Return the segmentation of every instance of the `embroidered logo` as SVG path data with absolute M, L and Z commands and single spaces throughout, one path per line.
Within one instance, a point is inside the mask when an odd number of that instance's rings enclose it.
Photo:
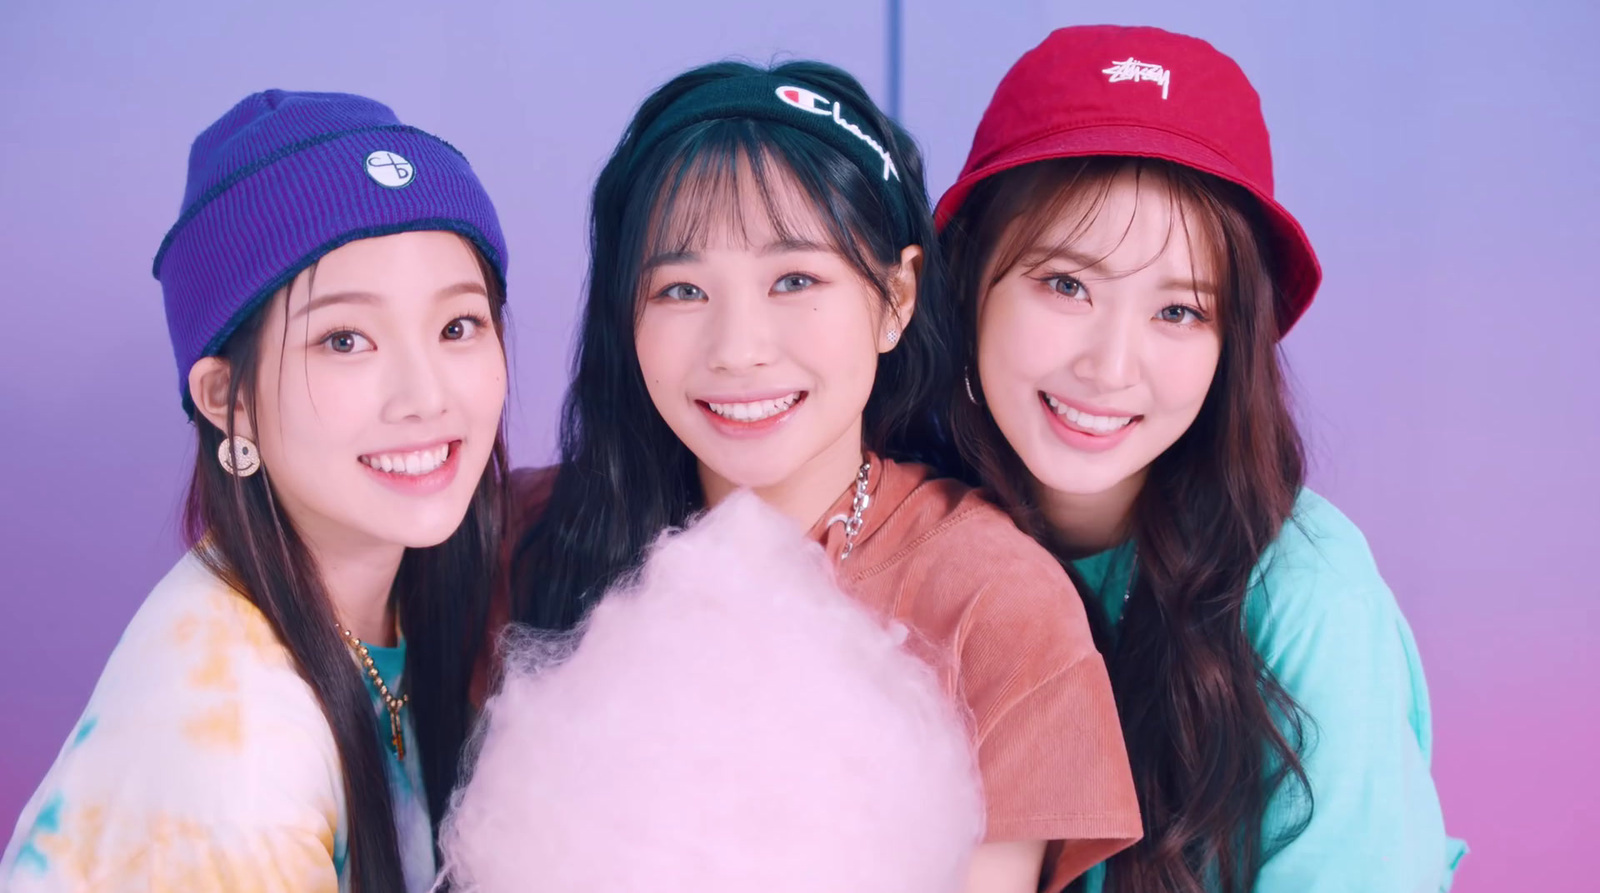
M 855 124 L 843 118 L 841 104 L 804 88 L 792 86 L 781 86 L 776 91 L 777 97 L 785 103 L 802 111 L 817 115 L 830 116 L 833 122 L 870 146 L 884 160 L 883 178 L 886 182 L 892 175 L 896 180 L 900 179 L 891 155 L 881 144 Z
M 1159 84 L 1162 89 L 1162 99 L 1167 100 L 1171 78 L 1171 71 L 1158 64 L 1141 62 L 1131 57 L 1125 60 L 1113 63 L 1111 67 L 1102 70 L 1108 77 L 1108 82 L 1113 83 L 1125 81 L 1147 81 Z
M 365 161 L 365 170 L 374 181 L 387 188 L 396 189 L 407 186 L 414 179 L 415 169 L 413 164 L 398 154 L 384 150 L 378 150 L 369 154 Z

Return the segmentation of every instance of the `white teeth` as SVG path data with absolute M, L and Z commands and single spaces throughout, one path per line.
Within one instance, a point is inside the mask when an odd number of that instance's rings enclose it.
M 718 415 L 735 421 L 748 422 L 760 421 L 774 416 L 792 407 L 800 398 L 802 392 L 795 392 L 777 399 L 739 403 L 707 403 L 711 410 Z
M 377 470 L 389 473 L 413 476 L 428 474 L 443 465 L 449 456 L 450 448 L 448 443 L 431 449 L 401 454 L 374 454 L 360 457 L 360 461 Z
M 1049 394 L 1045 394 L 1046 402 L 1057 414 L 1078 428 L 1100 434 L 1109 434 L 1121 429 L 1133 420 L 1133 416 L 1100 416 L 1082 412 L 1072 407 L 1065 405 Z

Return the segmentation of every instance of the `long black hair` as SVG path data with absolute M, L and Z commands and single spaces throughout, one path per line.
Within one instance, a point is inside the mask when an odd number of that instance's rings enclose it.
M 1289 405 L 1277 345 L 1277 291 L 1269 239 L 1259 206 L 1243 189 L 1207 174 L 1158 160 L 1099 157 L 1036 162 L 980 182 L 944 233 L 965 325 L 964 351 L 975 368 L 978 304 L 985 293 L 1036 248 L 1057 219 L 1076 219 L 1079 232 L 1097 215 L 1114 178 L 1126 175 L 1165 191 L 1175 223 L 1216 270 L 1222 350 L 1210 390 L 1193 425 L 1153 463 L 1134 505 L 1130 528 L 1138 560 L 1119 633 L 1113 638 L 1101 603 L 1072 571 L 1070 550 L 1053 534 L 1039 504 L 1036 482 L 985 409 L 959 385 L 949 401 L 950 426 L 975 482 L 986 485 L 1022 527 L 1051 549 L 1074 576 L 1111 676 L 1144 820 L 1144 839 L 1110 859 L 1109 893 L 1241 893 L 1252 888 L 1263 862 L 1305 829 L 1314 803 L 1302 759 L 1307 741 L 1307 716 L 1273 675 L 1248 637 L 1245 613 L 1252 573 L 1291 515 L 1306 472 L 1303 448 Z M 1297 809 L 1282 837 L 1265 838 L 1261 819 L 1275 795 Z
M 766 73 L 750 65 L 728 61 L 696 68 L 668 82 L 644 102 L 597 181 L 591 209 L 591 265 L 572 379 L 563 409 L 559 462 L 547 504 L 520 538 L 513 562 L 513 620 L 544 629 L 570 629 L 616 579 L 636 566 L 646 548 L 665 529 L 682 524 L 704 503 L 693 456 L 662 419 L 649 397 L 635 347 L 645 258 L 663 251 L 686 250 L 712 223 L 736 211 L 742 163 L 762 197 L 773 229 L 784 236 L 794 229 L 773 200 L 776 178 L 786 177 L 806 196 L 840 255 L 890 304 L 889 275 L 904 248 L 883 189 L 902 190 L 914 241 L 924 252 L 916 309 L 896 349 L 881 356 L 862 425 L 865 446 L 887 456 L 916 459 L 937 441 L 930 409 L 954 380 L 948 349 L 954 318 L 944 289 L 941 262 L 924 183 L 922 157 L 909 135 L 880 111 L 853 77 L 829 64 L 798 61 L 776 66 L 769 73 L 834 94 L 865 118 L 897 162 L 900 178 L 892 183 L 871 176 L 837 149 L 793 127 L 765 120 L 734 118 L 697 122 L 643 146 L 639 139 L 681 96 L 708 83 Z
M 347 818 L 347 864 L 355 893 L 386 893 L 405 888 L 392 804 L 370 696 L 338 628 L 334 609 L 309 549 L 273 492 L 270 467 L 244 479 L 227 473 L 216 459 L 221 443 L 235 433 L 235 408 L 241 396 L 253 430 L 260 430 L 256 415 L 260 357 L 267 342 L 268 303 L 247 317 L 219 352 L 230 368 L 226 430 L 196 415 L 197 455 L 184 513 L 185 534 L 196 555 L 216 574 L 260 610 L 318 700 L 331 729 L 341 766 Z M 508 465 L 503 436 L 499 436 L 462 524 L 446 542 L 432 548 L 406 549 L 389 595 L 408 643 L 404 679 L 432 822 L 437 830 L 458 779 L 460 754 L 472 720 L 468 685 L 486 633 L 491 584 L 500 553 Z M 480 258 L 497 337 L 502 331 L 504 295 L 496 272 Z

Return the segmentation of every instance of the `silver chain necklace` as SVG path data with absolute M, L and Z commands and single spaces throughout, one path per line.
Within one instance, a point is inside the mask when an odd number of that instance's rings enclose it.
M 845 521 L 845 545 L 840 557 L 841 561 L 849 557 L 864 523 L 863 516 L 871 501 L 868 491 L 868 481 L 870 469 L 870 462 L 864 461 L 857 474 L 850 518 Z

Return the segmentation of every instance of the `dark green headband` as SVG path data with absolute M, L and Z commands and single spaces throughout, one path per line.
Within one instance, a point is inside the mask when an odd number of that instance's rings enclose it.
M 671 134 L 698 123 L 719 119 L 752 118 L 788 125 L 817 138 L 857 164 L 870 180 L 880 184 L 901 248 L 920 241 L 912 227 L 899 166 L 881 138 L 865 124 L 867 119 L 828 91 L 816 89 L 794 79 L 764 74 L 722 79 L 690 90 L 670 105 L 636 140 L 634 152 L 643 152 Z

